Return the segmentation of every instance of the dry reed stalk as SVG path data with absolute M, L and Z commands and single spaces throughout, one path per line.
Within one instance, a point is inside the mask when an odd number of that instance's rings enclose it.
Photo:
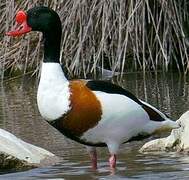
M 42 4 L 51 7 L 58 12 L 61 18 L 63 30 L 61 53 L 61 60 L 68 72 L 72 76 L 82 76 L 87 77 L 88 74 L 96 74 L 98 67 L 108 68 L 114 72 L 119 72 L 122 74 L 125 72 L 138 70 L 143 71 L 150 70 L 157 71 L 160 69 L 167 71 L 175 67 L 178 71 L 187 73 L 189 65 L 188 55 L 187 54 L 186 31 L 183 24 L 188 21 L 188 5 L 187 0 L 176 1 L 166 0 L 132 0 L 126 1 L 122 0 L 118 1 L 106 0 L 68 0 L 55 1 L 47 0 L 40 1 L 38 0 L 27 1 L 2 0 L 0 3 L 0 23 L 2 28 L 0 30 L 0 60 L 2 71 L 9 69 L 20 69 L 25 73 L 32 68 L 36 74 L 40 68 L 40 59 L 42 59 L 41 41 L 42 39 L 41 35 L 35 33 L 14 39 L 3 35 L 8 30 L 15 26 L 14 21 L 14 17 L 19 8 L 28 9 L 36 5 Z

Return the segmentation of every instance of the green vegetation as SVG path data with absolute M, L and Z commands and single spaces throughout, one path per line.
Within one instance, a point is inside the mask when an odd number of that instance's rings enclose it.
M 14 25 L 14 17 L 18 9 L 28 9 L 38 4 L 43 4 L 51 7 L 59 13 L 62 21 L 63 32 L 61 52 L 61 60 L 68 72 L 72 76 L 82 76 L 86 77 L 89 74 L 96 74 L 97 67 L 108 68 L 114 71 L 122 72 L 137 71 L 145 71 L 149 70 L 156 71 L 161 70 L 165 71 L 172 70 L 187 73 L 188 69 L 188 45 L 187 36 L 189 33 L 188 26 L 188 13 L 189 5 L 187 0 L 176 1 L 168 0 L 111 0 L 66 0 L 56 1 L 47 0 L 43 1 L 35 0 L 24 0 L 10 1 L 0 0 L 0 22 L 1 26 L 0 31 L 0 61 L 4 70 L 20 69 L 24 74 L 29 70 L 33 69 L 35 74 L 38 72 L 40 63 L 42 56 L 42 49 L 41 45 L 42 37 L 39 33 L 31 33 L 23 37 L 15 38 L 5 37 L 4 32 L 10 30 Z

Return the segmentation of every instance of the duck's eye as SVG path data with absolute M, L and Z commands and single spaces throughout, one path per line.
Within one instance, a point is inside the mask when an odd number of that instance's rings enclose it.
M 39 16 L 40 15 L 36 12 L 35 12 L 32 14 L 33 18 L 38 18 Z

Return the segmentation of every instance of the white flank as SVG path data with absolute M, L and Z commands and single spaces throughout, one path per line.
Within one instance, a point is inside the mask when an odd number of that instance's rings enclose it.
M 137 103 L 128 97 L 124 96 L 125 95 L 103 93 L 105 92 L 94 92 L 101 103 L 103 115 L 101 120 L 97 126 L 89 130 L 83 134 L 82 139 L 95 143 L 102 142 L 107 144 L 109 149 L 110 153 L 117 153 L 118 149 L 119 149 L 119 145 L 125 142 L 131 138 L 136 136 L 140 134 L 150 134 L 159 129 L 169 127 L 176 127 L 175 125 L 176 123 L 172 121 L 167 118 L 167 120 L 162 122 L 151 121 L 146 111 Z M 164 118 L 164 114 L 157 110 Z M 155 107 L 149 106 L 152 107 L 155 111 Z
M 132 137 L 137 135 L 143 130 L 144 126 L 148 124 L 149 120 L 149 118 L 147 114 L 140 105 L 139 105 L 135 102 L 129 98 L 123 95 L 115 94 L 110 94 L 102 92 L 94 92 L 98 99 L 100 100 L 103 114 L 102 115 L 102 119 L 96 127 L 89 130 L 85 133 L 83 134 L 82 138 L 94 143 L 103 142 L 107 144 L 110 152 L 112 153 L 116 153 L 118 149 L 120 144 L 126 141 Z
M 69 100 L 70 94 L 69 87 L 69 83 L 65 76 L 59 63 L 43 63 L 42 65 L 40 82 L 39 83 L 37 95 L 37 101 L 39 110 L 41 114 L 46 120 L 51 121 L 56 119 L 60 117 L 69 110 L 70 101 Z

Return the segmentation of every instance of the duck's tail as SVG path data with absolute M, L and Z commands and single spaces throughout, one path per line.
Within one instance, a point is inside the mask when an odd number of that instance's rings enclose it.
M 166 121 L 161 122 L 161 124 L 159 128 L 157 128 L 156 132 L 168 131 L 174 129 L 181 127 L 180 126 L 177 122 L 169 119 L 164 120 Z
M 145 133 L 150 134 L 159 134 L 163 132 L 172 130 L 173 129 L 179 128 L 181 126 L 175 121 L 173 121 L 169 119 L 167 119 L 165 120 L 160 122 L 154 121 L 149 121 L 149 124 L 148 122 L 146 126 L 145 124 L 144 131 Z
M 172 129 L 179 128 L 180 126 L 177 122 L 172 120 L 166 115 L 154 107 L 147 103 L 140 100 L 140 101 L 142 104 L 142 106 L 147 113 L 148 113 L 150 120 L 144 128 L 145 131 L 150 134 L 158 132 L 167 131 Z

